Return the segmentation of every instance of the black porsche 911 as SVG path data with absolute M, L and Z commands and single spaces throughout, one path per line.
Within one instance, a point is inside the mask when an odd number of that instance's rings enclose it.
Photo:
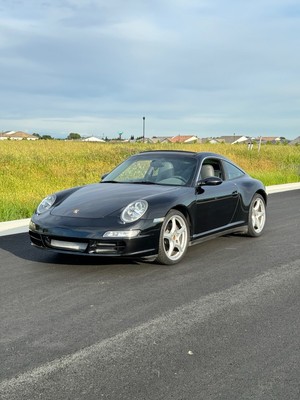
M 230 233 L 242 233 L 254 237 L 261 235 L 265 225 L 267 196 L 264 185 L 259 181 L 252 178 L 234 163 L 221 155 L 204 152 L 199 153 L 183 151 L 147 151 L 135 155 L 126 160 L 109 173 L 103 176 L 101 182 L 72 188 L 49 195 L 39 204 L 30 222 L 29 231 L 32 244 L 38 247 L 58 252 L 87 255 L 114 256 L 148 259 L 163 264 L 175 264 L 183 258 L 189 245 Z

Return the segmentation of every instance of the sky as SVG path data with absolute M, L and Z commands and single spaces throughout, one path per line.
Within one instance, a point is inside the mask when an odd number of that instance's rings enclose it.
M 282 136 L 291 139 L 300 136 L 300 1 L 291 0 L 75 0 L 0 0 L 0 131 L 21 130 L 30 133 L 49 134 L 54 137 L 63 138 L 71 132 L 79 133 L 83 136 L 116 137 L 123 131 L 123 138 L 143 135 L 143 117 L 145 117 L 145 137 L 159 136 L 194 135 L 201 137 L 215 137 L 223 135 Z

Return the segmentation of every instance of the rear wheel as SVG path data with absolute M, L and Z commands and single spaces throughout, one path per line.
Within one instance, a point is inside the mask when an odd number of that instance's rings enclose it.
M 266 219 L 266 207 L 264 198 L 259 194 L 255 194 L 251 202 L 250 209 L 249 207 L 248 228 L 247 235 L 252 237 L 256 237 L 261 235 L 263 231 L 265 225 Z
M 159 241 L 159 249 L 158 256 L 156 261 L 162 264 L 169 265 L 175 264 L 179 262 L 184 256 L 187 250 L 190 236 L 189 231 L 189 226 L 187 221 L 184 215 L 180 212 L 176 210 L 171 210 L 166 216 L 161 228 L 160 236 Z

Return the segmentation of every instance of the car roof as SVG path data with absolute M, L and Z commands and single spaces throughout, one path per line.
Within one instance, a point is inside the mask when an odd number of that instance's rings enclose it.
M 171 154 L 191 156 L 199 158 L 215 157 L 221 159 L 227 160 L 230 161 L 224 156 L 223 155 L 211 152 L 196 152 L 180 150 L 148 150 L 150 151 L 145 151 L 135 154 L 136 155 L 140 155 L 140 154 L 144 155 L 149 154 Z
M 198 153 L 196 152 L 180 150 L 146 150 L 148 151 L 143 151 L 139 153 L 138 153 L 135 155 L 142 154 L 150 153 L 148 154 L 157 153 L 165 153 L 170 154 L 174 153 L 175 154 L 179 153 L 184 154 L 197 155 Z

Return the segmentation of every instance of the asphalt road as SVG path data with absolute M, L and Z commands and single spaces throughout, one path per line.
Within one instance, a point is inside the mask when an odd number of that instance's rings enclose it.
M 136 262 L 128 263 L 115 260 L 61 256 L 31 248 L 27 234 L 0 237 L 1 292 L 0 329 L 0 398 L 4 400 L 65 399 L 178 400 L 211 399 L 300 400 L 300 190 L 269 195 L 268 222 L 264 235 L 256 239 L 239 236 L 227 236 L 190 248 L 183 263 L 169 267 Z

